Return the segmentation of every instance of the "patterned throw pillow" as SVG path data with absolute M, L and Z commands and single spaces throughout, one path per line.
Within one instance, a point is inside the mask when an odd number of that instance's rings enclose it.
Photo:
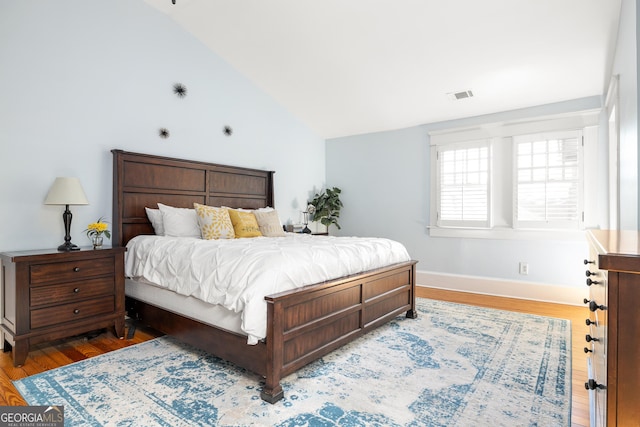
M 255 216 L 253 212 L 241 210 L 229 209 L 228 211 L 232 223 L 236 238 L 251 237 L 257 237 L 262 236 Z
M 273 210 L 266 211 L 258 210 L 254 211 L 254 214 L 258 223 L 261 232 L 263 236 L 270 237 L 280 237 L 287 236 L 283 230 L 277 211 Z
M 234 228 L 230 218 L 228 210 L 226 209 L 194 203 L 194 207 L 198 218 L 198 221 L 203 239 L 231 239 L 235 238 Z

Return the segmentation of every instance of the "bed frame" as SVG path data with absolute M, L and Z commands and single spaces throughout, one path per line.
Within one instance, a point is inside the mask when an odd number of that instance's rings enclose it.
M 261 392 L 261 399 L 273 404 L 283 397 L 280 379 L 406 311 L 406 318 L 416 318 L 415 301 L 415 261 L 409 261 L 265 297 L 267 304 L 267 337 L 256 345 L 248 345 L 246 336 L 217 328 L 188 317 L 127 297 L 127 311 L 129 316 L 160 331 L 265 377 L 265 384 Z M 114 246 L 125 246 L 130 239 L 140 234 L 155 234 L 145 212 L 145 207 L 155 207 L 158 202 L 178 207 L 193 207 L 194 202 L 214 206 L 254 209 L 274 205 L 273 182 L 274 172 L 113 150 L 114 159 L 113 184 L 113 223 L 112 238 Z

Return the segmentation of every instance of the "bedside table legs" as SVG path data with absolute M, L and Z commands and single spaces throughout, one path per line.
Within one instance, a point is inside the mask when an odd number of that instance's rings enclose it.
M 124 315 L 123 317 L 116 319 L 114 323 L 114 331 L 116 336 L 120 339 L 124 339 L 125 321 Z
M 12 346 L 12 353 L 13 363 L 14 367 L 19 367 L 23 366 L 25 362 L 29 352 L 29 341 L 27 340 L 16 341 Z

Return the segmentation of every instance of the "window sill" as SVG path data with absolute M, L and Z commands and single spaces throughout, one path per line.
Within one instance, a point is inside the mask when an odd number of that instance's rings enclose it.
M 504 228 L 496 227 L 489 229 L 444 227 L 428 226 L 427 229 L 430 237 L 473 238 L 503 240 L 550 240 L 573 241 L 585 241 L 585 234 L 584 230 L 557 230 L 539 229 L 541 230 Z

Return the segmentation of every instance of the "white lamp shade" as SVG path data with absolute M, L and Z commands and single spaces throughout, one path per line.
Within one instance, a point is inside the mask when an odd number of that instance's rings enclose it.
M 50 189 L 43 204 L 50 205 L 87 205 L 89 204 L 79 179 L 74 177 L 57 177 Z

